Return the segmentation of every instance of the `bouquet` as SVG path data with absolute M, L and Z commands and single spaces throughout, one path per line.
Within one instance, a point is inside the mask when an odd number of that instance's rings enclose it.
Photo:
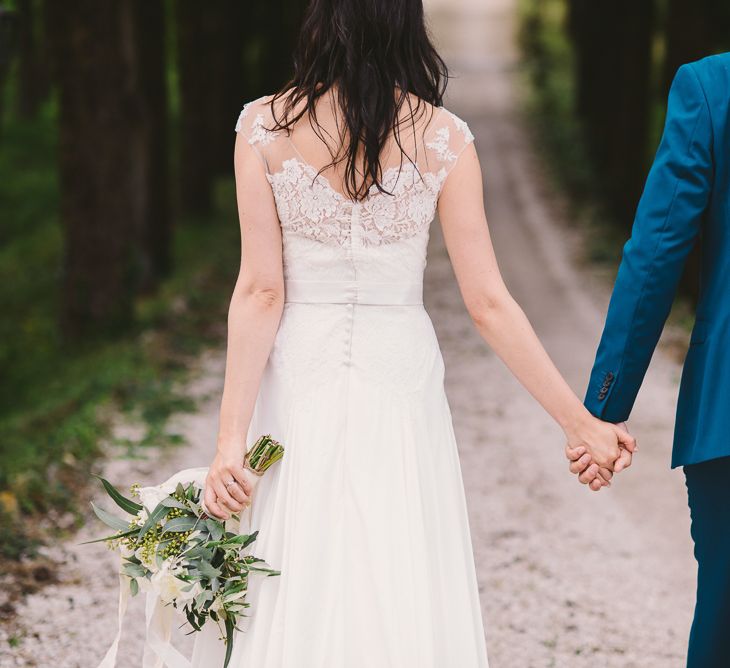
M 131 488 L 132 498 L 125 497 L 108 480 L 100 479 L 109 497 L 131 517 L 121 518 L 91 503 L 96 516 L 117 533 L 91 542 L 103 542 L 121 554 L 119 633 L 99 668 L 114 667 L 128 593 L 134 596 L 141 590 L 147 594 L 147 641 L 145 657 L 152 654 L 169 665 L 184 666 L 190 664 L 170 644 L 170 612 L 173 608 L 183 614 L 192 631 L 199 631 L 210 620 L 218 625 L 226 644 L 224 668 L 229 665 L 237 623 L 249 606 L 246 599 L 250 573 L 275 576 L 280 574 L 247 550 L 256 540 L 258 532 L 240 534 L 240 516 L 236 515 L 224 522 L 209 516 L 203 505 L 203 488 L 207 469 L 189 469 L 178 473 L 160 486 L 143 488 L 136 485 Z M 244 466 L 257 478 L 283 456 L 284 447 L 267 435 L 261 437 L 247 453 Z

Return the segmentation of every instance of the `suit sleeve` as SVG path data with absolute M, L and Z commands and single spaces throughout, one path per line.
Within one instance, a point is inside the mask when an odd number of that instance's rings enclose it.
M 611 422 L 621 422 L 628 418 L 670 310 L 687 256 L 695 242 L 710 196 L 713 178 L 712 131 L 710 115 L 704 91 L 692 65 L 684 65 L 679 69 L 671 87 L 663 136 L 641 198 L 630 238 L 625 247 L 585 400 L 586 407 L 596 416 Z

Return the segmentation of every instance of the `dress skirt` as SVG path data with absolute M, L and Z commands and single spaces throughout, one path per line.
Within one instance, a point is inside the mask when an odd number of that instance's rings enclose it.
M 262 477 L 250 509 L 245 513 L 242 530 L 260 531 L 251 551 L 281 572 L 281 576 L 252 578 L 248 600 L 252 606 L 234 642 L 232 668 L 488 668 L 486 646 L 462 478 L 451 415 L 444 389 L 444 363 L 430 319 L 422 305 L 287 303 L 263 378 L 248 435 L 249 445 L 263 434 L 270 434 L 285 446 L 285 456 Z M 197 639 L 192 665 L 198 668 L 222 667 L 224 648 L 215 625 L 210 622 Z

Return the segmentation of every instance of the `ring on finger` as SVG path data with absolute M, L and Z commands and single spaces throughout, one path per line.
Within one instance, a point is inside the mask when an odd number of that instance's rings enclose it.
M 238 483 L 237 482 L 235 479 L 234 479 L 232 479 L 226 483 L 225 483 L 224 487 L 225 485 L 226 490 L 231 486 Z

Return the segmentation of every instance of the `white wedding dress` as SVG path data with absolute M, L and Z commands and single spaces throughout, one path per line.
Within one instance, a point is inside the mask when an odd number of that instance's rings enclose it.
M 487 668 L 486 647 L 461 472 L 449 406 L 444 389 L 444 365 L 432 324 L 421 299 L 429 229 L 443 184 L 461 152 L 474 138 L 464 122 L 444 108 L 433 108 L 412 127 L 401 128 L 401 142 L 419 169 L 392 150 L 382 179 L 391 196 L 372 188 L 366 201 L 353 203 L 331 177 L 316 172 L 330 157 L 304 117 L 291 134 L 270 132 L 273 117 L 265 97 L 245 105 L 236 126 L 259 156 L 271 187 L 282 229 L 285 284 L 285 309 L 259 392 L 247 442 L 267 432 L 286 446 L 285 457 L 261 479 L 250 513 L 250 526 L 261 531 L 252 551 L 281 572 L 281 576 L 254 580 L 249 595 L 250 613 L 234 643 L 231 668 Z M 219 668 L 225 651 L 213 623 L 195 641 L 194 668 Z

